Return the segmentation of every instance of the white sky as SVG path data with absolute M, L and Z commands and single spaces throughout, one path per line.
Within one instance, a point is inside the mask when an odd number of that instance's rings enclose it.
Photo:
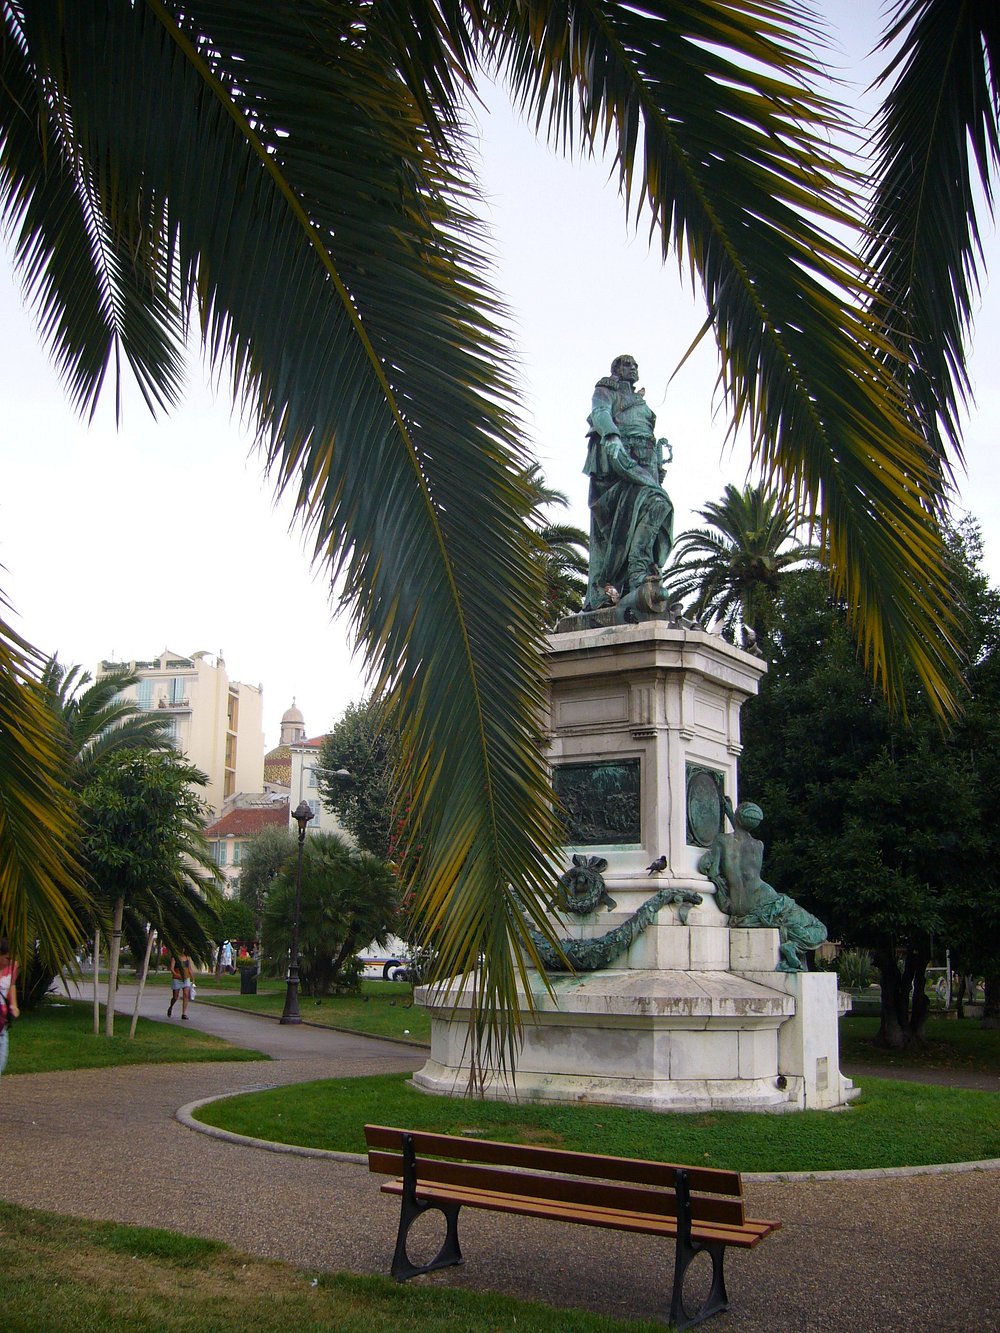
M 74 415 L 34 331 L 8 260 L 0 251 L 0 320 L 5 348 L 0 363 L 0 457 L 3 461 L 0 525 L 0 586 L 15 609 L 14 625 L 42 650 L 91 668 L 103 657 L 148 659 L 167 647 L 181 653 L 223 651 L 230 678 L 263 685 L 266 744 L 276 745 L 280 716 L 295 695 L 310 735 L 320 734 L 363 689 L 361 664 L 352 657 L 345 620 L 332 617 L 322 575 L 314 576 L 286 506 L 273 507 L 270 488 L 226 397 L 211 392 L 196 356 L 191 361 L 187 400 L 171 417 L 153 422 L 136 392 L 126 395 L 123 429 L 115 430 L 112 385 L 89 427 Z M 572 508 L 563 518 L 587 529 L 584 434 L 592 387 L 620 351 L 635 353 L 648 398 L 675 450 L 666 485 L 676 506 L 675 532 L 693 524 L 692 512 L 746 477 L 747 452 L 724 447 L 728 419 L 715 400 L 716 356 L 711 336 L 668 388 L 666 383 L 704 318 L 702 301 L 679 283 L 676 265 L 648 252 L 645 226 L 630 234 L 616 190 L 599 164 L 571 165 L 536 141 L 497 95 L 481 120 L 482 183 L 496 239 L 499 287 L 512 313 L 511 344 L 523 368 L 526 431 L 550 483 L 568 494 Z M 993 444 L 1000 433 L 1000 298 L 985 287 L 969 364 L 977 399 L 966 433 L 967 476 L 961 487 L 963 504 L 983 522 L 988 571 L 1000 583 L 1000 462 Z M 828 0 L 852 60 L 859 60 L 874 42 L 878 12 L 876 0 Z M 985 220 L 987 263 L 1000 282 L 1000 243 Z M 854 72 L 862 87 L 874 71 Z

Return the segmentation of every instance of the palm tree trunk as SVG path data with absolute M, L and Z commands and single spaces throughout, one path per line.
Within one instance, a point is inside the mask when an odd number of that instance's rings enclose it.
M 95 1036 L 100 1035 L 99 994 L 100 929 L 95 926 L 93 946 L 93 1031 Z
M 150 959 L 156 933 L 154 928 L 148 923 L 147 928 L 147 944 L 137 990 L 137 994 L 129 1032 L 129 1040 L 134 1039 L 136 1031 L 140 1006 L 148 973 Z
M 114 1035 L 114 1001 L 117 984 L 124 906 L 124 897 L 119 896 L 115 901 L 109 957 L 109 968 L 105 1022 L 105 1035 L 110 1038 Z

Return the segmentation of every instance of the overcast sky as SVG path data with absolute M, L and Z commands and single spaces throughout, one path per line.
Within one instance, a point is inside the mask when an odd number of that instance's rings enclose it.
M 2 485 L 0 505 L 0 586 L 16 610 L 15 626 L 41 649 L 92 668 L 101 657 L 150 658 L 166 647 L 182 654 L 223 651 L 230 678 L 263 685 L 266 744 L 276 745 L 280 716 L 295 696 L 311 735 L 322 733 L 362 690 L 363 665 L 353 658 L 345 621 L 332 617 L 324 579 L 312 573 L 286 506 L 276 506 L 248 437 L 232 414 L 227 394 L 212 393 L 196 356 L 191 361 L 186 403 L 169 418 L 153 422 L 137 394 L 126 393 L 123 427 L 115 429 L 113 391 L 108 392 L 90 426 L 75 418 L 37 337 L 6 254 L 0 253 L 0 319 L 5 341 L 0 366 Z M 630 234 L 617 193 L 601 164 L 569 164 L 537 143 L 499 95 L 479 119 L 483 186 L 497 247 L 497 282 L 512 312 L 511 343 L 523 369 L 525 429 L 550 483 L 568 493 L 571 521 L 587 528 L 586 481 L 581 472 L 591 390 L 617 353 L 630 350 L 639 361 L 641 382 L 675 453 L 666 484 L 676 506 L 675 532 L 693 524 L 692 511 L 746 478 L 747 450 L 724 445 L 728 420 L 715 396 L 716 354 L 710 338 L 667 388 L 667 382 L 704 318 L 703 304 L 647 246 L 645 226 Z M 983 523 L 989 572 L 1000 582 L 1000 492 L 995 442 L 1000 431 L 1000 298 L 985 287 L 970 360 L 977 400 L 966 434 L 967 473 L 960 502 Z M 861 89 L 874 71 L 857 63 L 874 42 L 878 9 L 874 0 L 842 1 L 828 8 L 839 19 L 845 64 Z M 1000 248 L 989 222 L 983 222 L 994 279 L 1000 281 Z

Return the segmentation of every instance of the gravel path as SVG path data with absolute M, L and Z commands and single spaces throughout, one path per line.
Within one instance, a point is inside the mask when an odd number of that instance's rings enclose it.
M 386 1272 L 394 1243 L 397 1209 L 362 1165 L 251 1149 L 191 1131 L 174 1118 L 179 1106 L 204 1097 L 314 1078 L 416 1069 L 424 1053 L 405 1046 L 305 1027 L 283 1028 L 273 1021 L 195 1004 L 191 1023 L 276 1056 L 271 1062 L 143 1067 L 10 1077 L 0 1080 L 0 1118 L 4 1147 L 0 1198 L 80 1216 L 175 1228 L 224 1240 L 250 1252 L 320 1269 Z M 731 1253 L 727 1266 L 732 1310 L 709 1325 L 720 1331 L 822 1330 L 831 1333 L 878 1333 L 882 1330 L 987 1330 L 999 1327 L 1000 1269 L 996 1230 L 1000 1209 L 1000 1170 L 918 1176 L 747 1184 L 751 1214 L 782 1219 L 785 1228 L 750 1254 Z M 477 1213 L 462 1219 L 466 1265 L 418 1282 L 492 1290 L 634 1318 L 658 1316 L 668 1300 L 672 1255 L 661 1241 L 578 1227 Z M 164 1007 L 156 991 L 143 1005 L 154 1016 Z

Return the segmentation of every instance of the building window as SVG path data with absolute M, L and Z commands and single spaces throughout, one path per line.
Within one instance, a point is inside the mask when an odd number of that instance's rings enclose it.
M 307 770 L 307 787 L 314 788 L 318 786 L 318 777 L 316 769 L 310 766 Z
M 153 680 L 146 678 L 138 680 L 136 690 L 136 694 L 138 707 L 142 709 L 147 710 L 152 707 L 152 700 Z
M 226 843 L 223 841 L 213 841 L 210 845 L 211 854 L 216 864 L 221 867 L 225 866 L 226 862 Z
M 172 677 L 170 681 L 170 692 L 169 696 L 171 705 L 179 705 L 184 702 L 185 694 L 185 681 L 183 677 Z

